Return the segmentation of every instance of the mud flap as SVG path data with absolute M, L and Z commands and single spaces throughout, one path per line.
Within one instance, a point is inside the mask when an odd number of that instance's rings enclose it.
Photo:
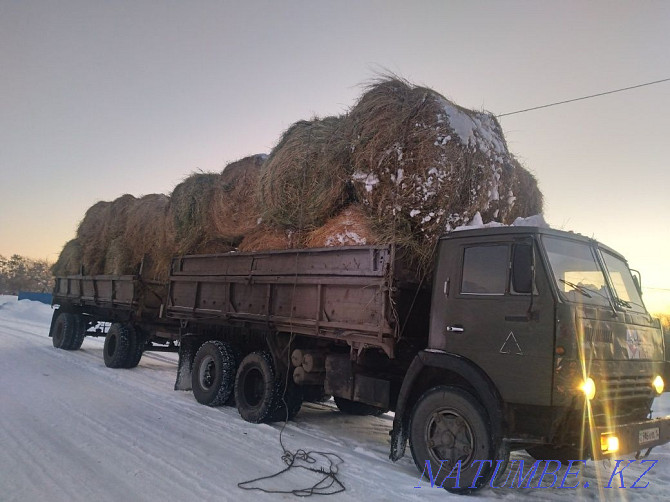
M 394 428 L 390 431 L 391 439 L 391 449 L 389 457 L 394 462 L 398 460 L 404 456 L 407 444 L 407 432 L 405 427 L 403 427 L 402 420 L 394 419 Z
M 195 337 L 186 337 L 182 336 L 180 339 L 179 354 L 179 359 L 177 375 L 174 390 L 188 391 L 192 390 L 192 368 L 196 353 L 202 341 Z

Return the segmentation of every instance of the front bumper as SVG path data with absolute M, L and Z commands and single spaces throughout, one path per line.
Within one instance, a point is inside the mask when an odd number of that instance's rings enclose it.
M 594 434 L 593 455 L 594 460 L 609 458 L 647 450 L 670 442 L 670 416 L 608 427 L 597 427 L 591 432 Z M 618 440 L 619 447 L 616 451 L 612 452 L 603 451 L 599 443 L 602 436 L 615 436 Z

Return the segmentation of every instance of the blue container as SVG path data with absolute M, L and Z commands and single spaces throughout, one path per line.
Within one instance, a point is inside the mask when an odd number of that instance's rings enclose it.
M 18 300 L 26 300 L 38 301 L 46 304 L 51 306 L 52 300 L 52 293 L 41 293 L 20 291 L 18 294 Z

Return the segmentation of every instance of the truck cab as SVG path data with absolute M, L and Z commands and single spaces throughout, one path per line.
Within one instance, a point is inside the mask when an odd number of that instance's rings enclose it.
M 597 459 L 649 449 L 670 440 L 669 419 L 651 420 L 653 398 L 663 392 L 664 346 L 659 322 L 651 317 L 644 306 L 639 285 L 621 255 L 594 240 L 572 233 L 537 227 L 495 227 L 454 232 L 440 240 L 433 283 L 428 348 L 418 354 L 405 379 L 396 411 L 391 459 L 402 451 L 404 438 L 424 436 L 433 447 L 411 447 L 418 468 L 427 461 L 454 454 L 448 445 L 461 444 L 454 457 L 465 461 L 477 452 L 476 424 L 468 423 L 470 414 L 484 413 L 483 426 L 488 428 L 489 444 L 478 453 L 503 458 L 510 449 L 525 449 L 537 459 Z M 425 409 L 426 395 L 439 388 L 447 399 L 472 398 L 471 409 L 455 409 L 433 397 L 433 411 Z

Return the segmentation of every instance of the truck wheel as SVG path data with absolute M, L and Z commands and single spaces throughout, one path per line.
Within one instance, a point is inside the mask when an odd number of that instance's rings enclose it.
M 68 312 L 59 313 L 53 325 L 51 336 L 53 346 L 64 350 L 72 350 L 73 346 L 76 342 L 78 337 L 78 329 L 80 325 L 76 315 Z
M 435 485 L 455 493 L 465 493 L 485 485 L 490 479 L 494 469 L 485 462 L 473 489 L 472 485 L 480 464 L 472 464 L 477 460 L 487 460 L 494 459 L 493 466 L 495 466 L 496 449 L 491 440 L 491 436 L 487 423 L 487 413 L 477 400 L 470 394 L 462 389 L 446 386 L 439 386 L 426 391 L 416 404 L 412 413 L 410 428 L 410 446 L 415 465 L 428 481 L 431 471 Z M 461 462 L 460 476 L 457 476 L 457 461 Z
M 591 457 L 590 453 L 581 449 L 576 446 L 565 446 L 557 447 L 549 445 L 540 445 L 525 449 L 527 453 L 532 456 L 535 460 L 557 460 L 566 465 L 571 460 L 583 460 Z
M 290 381 L 289 381 L 287 389 L 285 393 L 280 392 L 277 397 L 278 403 L 277 407 L 270 420 L 273 421 L 289 421 L 294 419 L 302 407 L 303 399 L 303 391 L 302 387 L 297 385 Z
M 143 332 L 139 327 L 128 325 L 130 335 L 128 356 L 126 362 L 123 367 L 128 368 L 135 368 L 139 363 L 143 354 L 145 341 L 145 336 Z
M 334 399 L 335 403 L 340 411 L 346 414 L 362 416 L 377 416 L 389 411 L 368 404 L 350 400 L 342 397 L 335 396 Z
M 252 423 L 259 423 L 271 420 L 277 408 L 280 383 L 276 381 L 272 356 L 266 351 L 249 353 L 242 361 L 238 369 L 234 389 L 235 400 L 240 416 L 245 420 Z
M 213 340 L 205 343 L 199 348 L 194 359 L 192 375 L 192 387 L 195 398 L 199 403 L 210 406 L 220 406 L 227 402 L 233 392 L 236 369 L 236 360 L 233 349 L 227 342 Z
M 77 325 L 76 328 L 75 337 L 73 338 L 71 346 L 69 350 L 79 350 L 81 347 L 85 338 L 88 326 L 88 322 L 86 317 L 80 314 L 75 316 L 76 321 Z
M 130 348 L 132 332 L 132 327 L 126 324 L 118 323 L 113 323 L 110 327 L 105 339 L 103 353 L 105 365 L 111 368 L 124 368 L 128 360 Z

